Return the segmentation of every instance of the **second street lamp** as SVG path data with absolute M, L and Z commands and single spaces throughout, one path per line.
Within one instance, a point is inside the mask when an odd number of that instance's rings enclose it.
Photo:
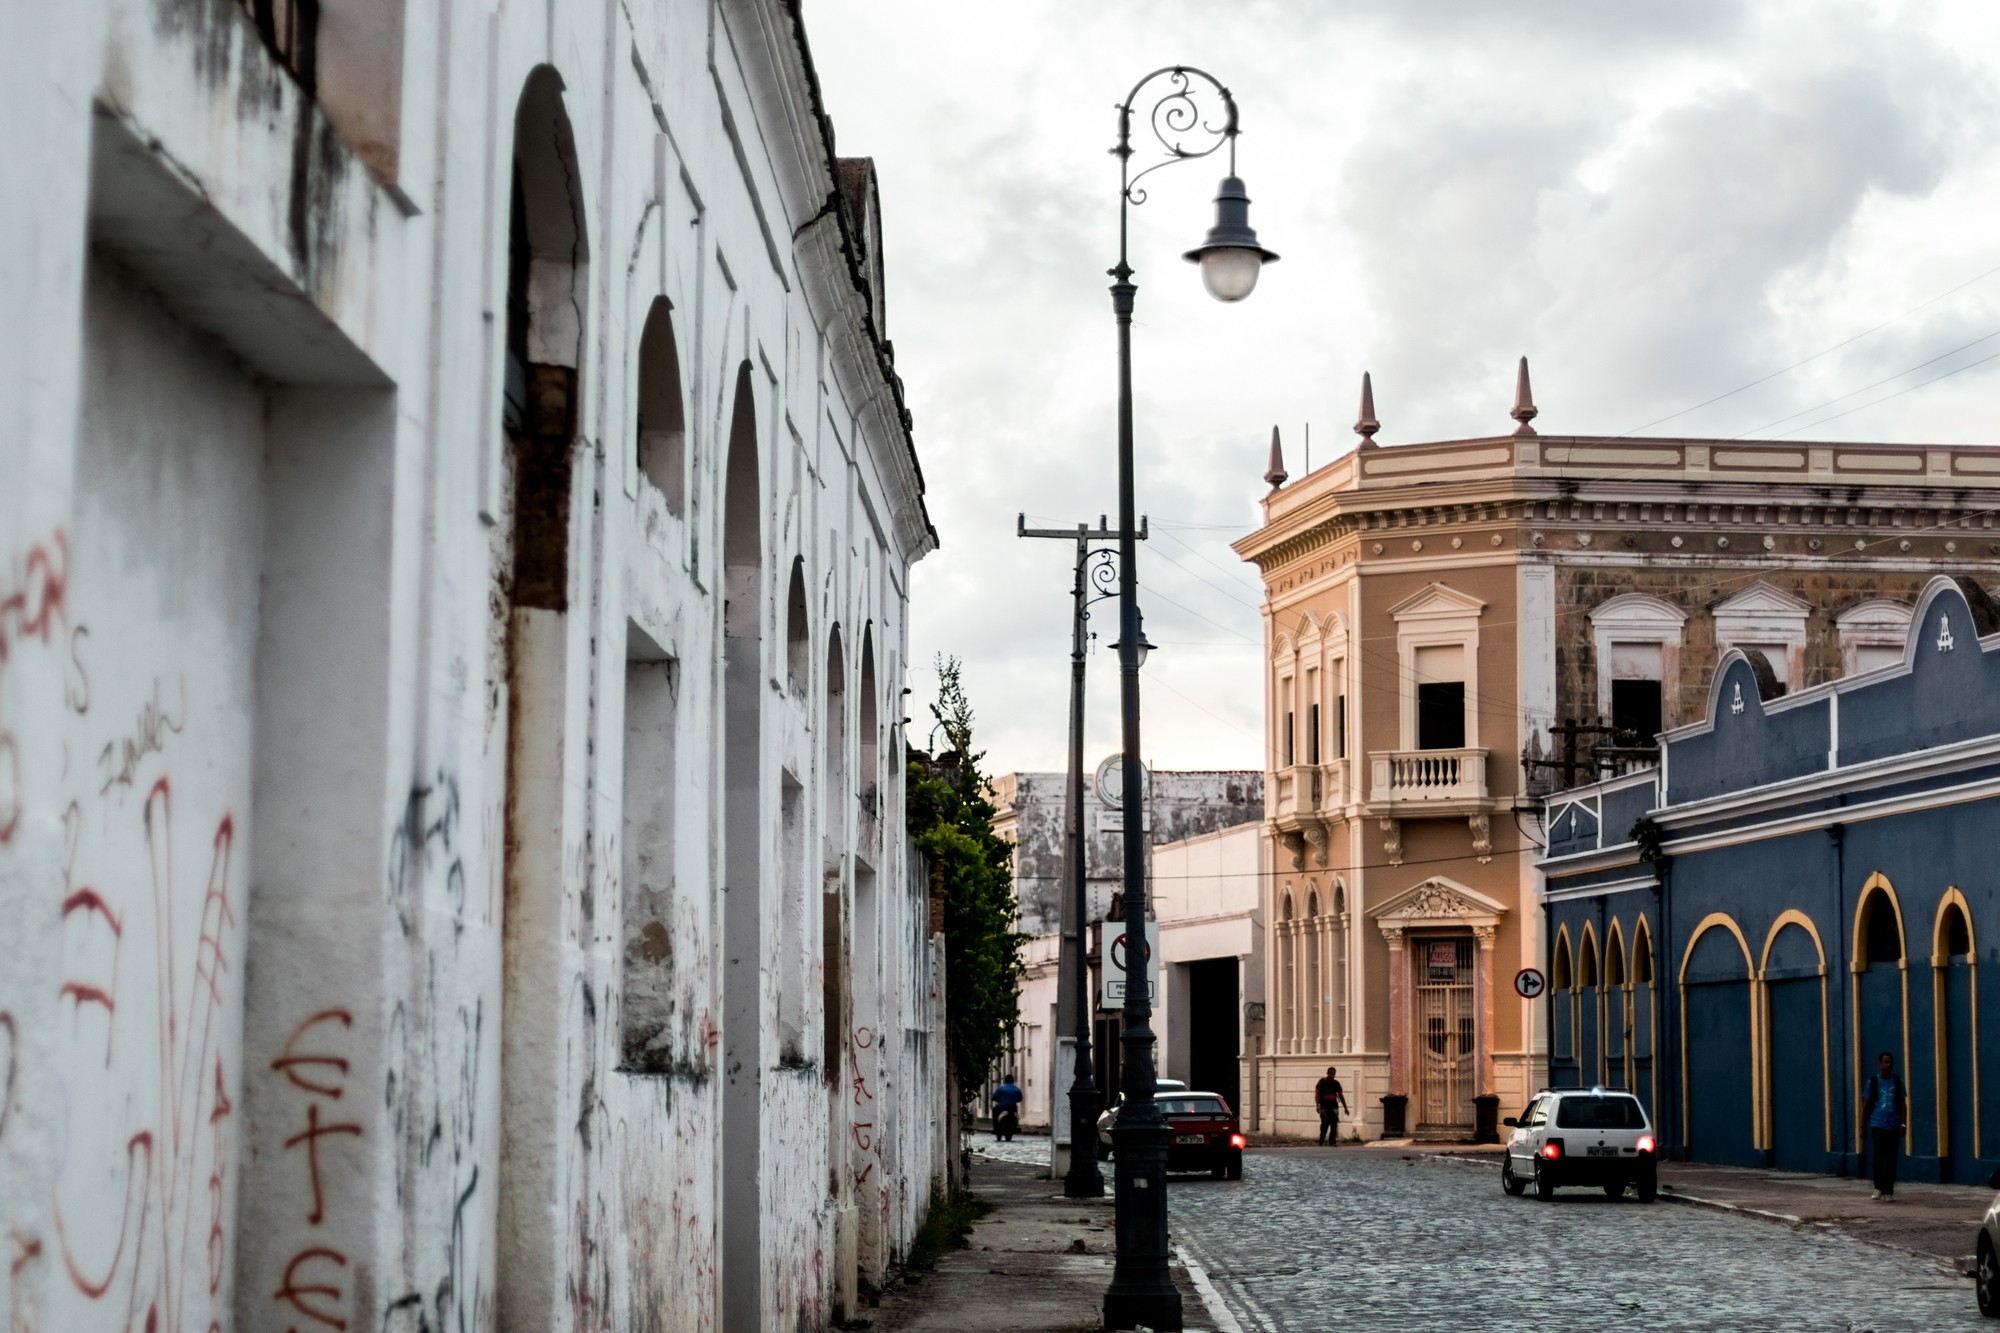
M 1248 195 L 1234 169 L 1239 116 L 1231 92 L 1212 76 L 1190 66 L 1157 69 L 1139 81 L 1118 108 L 1117 155 L 1121 173 L 1118 262 L 1110 272 L 1118 341 L 1118 415 L 1120 636 L 1118 644 L 1121 680 L 1124 930 L 1127 941 L 1144 941 L 1147 910 L 1146 846 L 1138 674 L 1144 645 L 1137 603 L 1131 331 L 1136 291 L 1127 251 L 1129 209 L 1147 199 L 1138 181 L 1162 167 L 1228 149 L 1230 169 L 1216 198 L 1216 223 L 1204 243 L 1184 256 L 1202 266 L 1204 284 L 1215 298 L 1231 303 L 1250 295 L 1262 266 L 1278 257 L 1260 246 L 1248 222 Z M 1149 973 L 1156 964 L 1149 958 L 1127 977 L 1123 1015 L 1122 1104 L 1112 1131 L 1115 1159 L 1116 1264 L 1103 1303 L 1107 1329 L 1182 1329 L 1181 1299 L 1170 1277 L 1165 1181 L 1168 1131 L 1154 1100 L 1157 1073 Z M 1150 87 L 1155 93 L 1142 122 L 1164 151 L 1164 159 L 1132 173 L 1134 110 Z M 1204 115 L 1202 103 L 1220 101 L 1220 124 Z M 1143 948 L 1126 956 L 1144 958 Z

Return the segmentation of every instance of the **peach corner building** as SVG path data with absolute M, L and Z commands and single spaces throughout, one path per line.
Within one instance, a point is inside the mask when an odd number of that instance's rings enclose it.
M 1336 1065 L 1356 1120 L 1343 1119 L 1343 1136 L 1476 1139 L 1553 1077 L 1575 1083 L 1583 1071 L 1550 1068 L 1550 980 L 1564 1005 L 1603 1008 L 1607 1053 L 1585 1082 L 1651 1088 L 1654 1034 L 1629 999 L 1665 966 L 1647 953 L 1550 977 L 1545 897 L 1537 869 L 1540 795 L 1655 762 L 1658 733 L 1701 716 L 1717 661 L 1730 647 L 1762 652 L 1791 691 L 1868 669 L 1900 653 L 1917 595 L 1938 571 L 1992 581 L 2000 566 L 2000 451 L 1985 447 L 1539 434 L 1525 357 L 1517 379 L 1511 434 L 1385 447 L 1366 376 L 1353 450 L 1292 482 L 1273 431 L 1263 525 L 1233 546 L 1265 579 L 1267 767 L 1262 906 L 1268 993 L 1264 1021 L 1246 1036 L 1247 1097 L 1258 1131 L 1315 1133 L 1314 1082 Z

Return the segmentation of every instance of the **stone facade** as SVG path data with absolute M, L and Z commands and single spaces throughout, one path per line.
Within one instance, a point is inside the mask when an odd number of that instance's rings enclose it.
M 1523 800 L 1559 785 L 1649 762 L 1657 733 L 1701 715 L 1720 652 L 1732 645 L 1765 653 L 1783 687 L 1796 691 L 1876 664 L 1899 649 L 1916 594 L 1937 570 L 2000 577 L 2000 457 L 1983 448 L 1539 436 L 1523 369 L 1521 426 L 1511 436 L 1382 448 L 1371 404 L 1364 407 L 1358 448 L 1289 485 L 1275 459 L 1263 526 L 1235 546 L 1265 577 L 1269 810 L 1266 873 L 1268 1020 L 1256 1074 L 1263 1127 L 1304 1134 L 1316 1124 L 1310 1089 L 1329 1062 L 1337 1065 L 1367 1137 L 1400 1122 L 1403 1132 L 1447 1138 L 1472 1135 L 1485 1097 L 1514 1105 L 1547 1077 L 1546 1001 L 1518 999 L 1511 985 L 1519 969 L 1547 966 L 1531 832 L 1515 819 Z
M 1061 773 L 1024 772 L 1003 775 L 995 781 L 996 833 L 1015 845 L 1013 869 L 1022 932 L 1031 935 L 1058 933 L 1064 928 L 1064 842 L 1067 776 Z M 1149 846 L 1156 847 L 1262 819 L 1264 775 L 1258 771 L 1154 771 L 1148 801 Z M 1106 804 L 1092 775 L 1086 774 L 1084 817 L 1088 919 L 1101 921 L 1123 878 L 1122 809 Z
M 10 1329 L 803 1329 L 823 1327 L 907 1244 L 945 1161 L 940 949 L 901 825 L 907 568 L 935 545 L 883 319 L 879 199 L 867 161 L 836 158 L 795 5 L 763 0 L 586 7 L 113 0 L 48 11 L 0 52 L 0 289 L 10 310 L 0 394 L 0 1205 L 11 1248 L 0 1319 Z

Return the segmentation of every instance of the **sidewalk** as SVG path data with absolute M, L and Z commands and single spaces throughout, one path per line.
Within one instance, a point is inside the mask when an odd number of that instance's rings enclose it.
M 1867 1179 L 1666 1161 L 1658 1168 L 1662 1200 L 1746 1215 L 1794 1227 L 1814 1227 L 1844 1234 L 1862 1242 L 1930 1259 L 1955 1272 L 1969 1272 L 1978 1230 L 1994 1191 L 1976 1187 L 1902 1182 L 1890 1202 L 1871 1201 L 1872 1184 Z M 1427 1146 L 1418 1150 L 1435 1156 L 1473 1161 L 1498 1157 L 1499 1145 Z
M 854 1325 L 879 1332 L 933 1330 L 942 1333 L 1017 1333 L 1029 1329 L 1058 1333 L 1094 1333 L 1101 1328 L 1102 1299 L 1112 1274 L 1114 1241 L 1112 1199 L 1078 1200 L 1062 1198 L 1060 1183 L 1047 1180 L 1044 1168 L 973 1156 L 972 1193 L 993 1209 L 975 1225 L 968 1248 L 945 1255 L 933 1272 L 882 1294 L 879 1306 Z M 1217 1328 L 1180 1262 L 1173 1263 L 1173 1278 L 1182 1295 L 1184 1322 L 1190 1332 Z

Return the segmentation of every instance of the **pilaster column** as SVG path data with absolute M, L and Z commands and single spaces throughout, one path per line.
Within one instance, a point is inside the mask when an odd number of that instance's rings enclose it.
M 1492 1095 L 1495 1091 L 1493 1056 L 1494 1042 L 1493 1031 L 1496 991 L 1494 974 L 1497 928 L 1491 925 L 1474 926 L 1479 955 L 1476 978 L 1479 1019 L 1476 1037 L 1476 1080 L 1480 1094 Z
M 1403 931 L 1400 927 L 1385 927 L 1382 932 L 1388 945 L 1390 1042 L 1389 1092 L 1394 1095 L 1407 1095 L 1409 1083 L 1409 1019 L 1412 1000 L 1411 984 Z

